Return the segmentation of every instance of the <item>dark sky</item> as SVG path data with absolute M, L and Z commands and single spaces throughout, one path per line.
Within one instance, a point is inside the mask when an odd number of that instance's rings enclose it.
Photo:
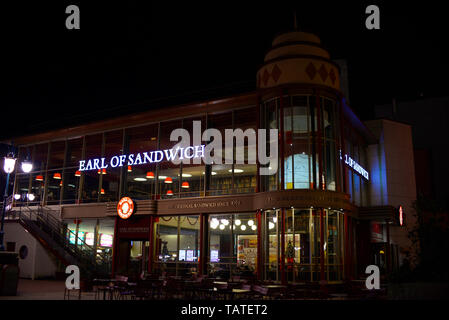
M 155 106 L 154 99 L 172 97 L 166 102 L 196 100 L 254 89 L 257 70 L 275 35 L 293 29 L 293 13 L 296 9 L 300 29 L 317 34 L 333 58 L 343 58 L 348 60 L 351 106 L 362 119 L 370 118 L 373 104 L 390 102 L 393 96 L 402 99 L 446 95 L 449 73 L 446 11 L 439 3 L 386 1 L 297 1 L 296 7 L 277 2 L 256 2 L 244 6 L 241 1 L 156 1 L 49 1 L 18 2 L 1 9 L 2 57 L 2 78 L 1 101 L 3 125 L 0 134 L 1 138 L 53 129 L 83 122 L 147 110 Z M 78 4 L 81 12 L 81 30 L 66 30 L 65 25 L 65 7 L 70 4 Z M 381 15 L 381 30 L 366 30 L 365 25 L 365 7 L 370 4 L 379 5 Z

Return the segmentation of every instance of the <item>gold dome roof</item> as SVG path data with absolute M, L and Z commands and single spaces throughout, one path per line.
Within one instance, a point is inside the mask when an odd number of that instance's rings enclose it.
M 259 70 L 257 74 L 257 86 L 260 88 L 267 88 L 290 83 L 324 85 L 339 90 L 339 70 L 336 64 L 330 60 L 330 55 L 327 50 L 321 46 L 321 40 L 315 35 L 310 33 L 299 31 L 294 31 L 278 35 L 272 42 L 272 47 L 265 56 L 264 60 L 264 64 Z

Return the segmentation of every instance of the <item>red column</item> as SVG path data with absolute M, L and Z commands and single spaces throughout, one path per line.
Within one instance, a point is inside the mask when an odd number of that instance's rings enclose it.
M 202 213 L 200 213 L 200 218 L 199 216 L 200 222 L 200 246 L 199 244 L 200 250 L 200 255 L 198 263 L 199 267 L 199 275 L 203 275 L 204 271 L 204 261 L 206 256 L 207 256 L 205 251 L 204 248 L 204 235 L 203 237 L 204 231 L 204 214 Z
M 154 244 L 154 217 L 152 216 L 150 216 L 150 222 L 149 239 L 148 258 L 148 273 L 152 273 L 153 261 L 153 256 L 154 248 L 153 250 Z
M 111 276 L 114 277 L 116 269 L 116 265 L 118 253 L 118 241 L 119 243 L 118 234 L 118 219 L 117 217 L 115 218 L 114 229 L 113 250 L 112 263 L 112 265 Z
M 390 231 L 389 222 L 387 219 L 386 224 L 386 230 L 387 240 L 386 255 L 387 269 L 388 273 L 391 273 L 391 254 L 390 247 L 391 249 L 390 240 Z
M 325 272 L 324 270 L 325 266 L 324 259 L 325 261 L 324 254 L 324 231 L 325 233 L 324 226 L 324 210 L 325 209 L 321 208 L 319 209 L 320 215 L 320 279 L 321 281 L 325 281 Z
M 262 210 L 258 210 L 256 214 L 257 224 L 257 278 L 258 280 L 262 280 L 263 276 L 263 253 L 261 229 L 262 227 Z
M 282 284 L 286 284 L 285 262 L 285 210 L 283 207 L 281 210 L 281 258 L 280 266 L 281 276 L 281 280 Z

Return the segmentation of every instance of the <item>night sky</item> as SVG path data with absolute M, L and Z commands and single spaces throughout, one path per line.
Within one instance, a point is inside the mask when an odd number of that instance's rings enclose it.
M 394 97 L 404 100 L 446 95 L 449 72 L 447 37 L 448 30 L 444 7 L 429 2 L 351 1 L 298 1 L 296 6 L 258 1 L 244 7 L 241 1 L 184 1 L 179 3 L 170 1 L 53 1 L 29 1 L 6 7 L 2 4 L 1 17 L 2 29 L 2 87 L 0 96 L 3 116 L 0 138 L 23 135 L 151 109 L 157 105 L 170 105 L 255 90 L 256 73 L 275 35 L 293 29 L 293 12 L 297 12 L 299 29 L 317 34 L 334 59 L 347 59 L 349 67 L 349 86 L 351 106 L 363 120 L 372 117 L 372 105 L 387 103 Z M 370 4 L 379 5 L 381 30 L 366 30 L 365 25 L 365 7 Z M 81 14 L 81 30 L 67 30 L 65 7 L 70 4 L 78 4 Z

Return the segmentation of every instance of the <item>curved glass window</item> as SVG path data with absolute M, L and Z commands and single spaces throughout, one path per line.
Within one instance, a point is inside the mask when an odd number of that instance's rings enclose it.
M 316 188 L 337 191 L 337 158 L 336 143 L 335 102 L 328 98 L 309 95 L 283 96 L 282 105 L 279 98 L 269 100 L 263 105 L 264 115 L 264 125 L 267 129 L 272 128 L 283 129 L 283 139 L 280 142 L 279 149 L 284 169 L 282 177 L 281 173 L 282 169 L 279 165 L 277 172 L 267 177 L 261 177 L 263 189 L 267 191 L 281 189 L 312 189 Z M 281 128 L 278 120 L 283 112 L 283 128 Z M 320 167 L 323 175 L 319 177 Z

